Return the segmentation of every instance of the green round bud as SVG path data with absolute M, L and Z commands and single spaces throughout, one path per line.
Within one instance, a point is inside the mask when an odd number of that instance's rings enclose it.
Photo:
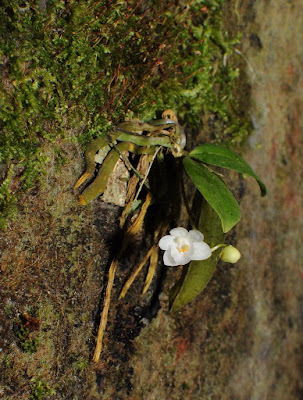
M 235 263 L 241 258 L 241 254 L 238 249 L 231 245 L 229 245 L 223 249 L 220 254 L 220 257 L 222 261 L 230 263 Z

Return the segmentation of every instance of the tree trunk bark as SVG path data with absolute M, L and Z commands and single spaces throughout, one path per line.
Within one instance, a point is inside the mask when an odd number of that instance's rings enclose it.
M 91 362 L 110 262 L 121 241 L 118 224 L 119 208 L 97 200 L 84 209 L 78 209 L 71 183 L 81 174 L 82 166 L 75 172 L 75 159 L 81 159 L 80 150 L 67 144 L 65 150 L 71 160 L 59 174 L 49 171 L 45 191 L 37 196 L 34 191 L 23 197 L 24 215 L 12 225 L 6 240 L 3 234 L 3 274 L 10 277 L 7 283 L 2 312 L 2 345 L 10 351 L 1 361 L 2 386 L 0 393 L 10 399 L 28 399 L 35 389 L 35 398 L 63 399 L 200 400 L 296 400 L 303 396 L 302 371 L 303 323 L 302 216 L 303 149 L 302 145 L 303 107 L 302 43 L 303 37 L 303 2 L 299 0 L 287 1 L 243 1 L 227 2 L 227 27 L 236 26 L 243 34 L 239 57 L 243 58 L 251 92 L 242 95 L 242 101 L 250 105 L 253 131 L 244 150 L 243 156 L 267 185 L 268 195 L 261 200 L 258 187 L 252 179 L 239 178 L 235 173 L 228 176 L 240 202 L 243 218 L 227 240 L 241 251 L 242 259 L 234 265 L 220 263 L 211 281 L 201 295 L 177 313 L 168 312 L 168 292 L 178 273 L 175 269 L 158 268 L 156 279 L 146 297 L 141 297 L 144 273 L 131 288 L 124 301 L 118 301 L 118 293 L 133 267 L 139 262 L 151 242 L 151 234 L 145 231 L 133 242 L 120 263 L 113 293 L 101 361 L 95 364 Z M 13 272 L 9 266 L 12 259 L 19 259 L 18 266 Z M 31 393 L 24 382 L 31 380 Z M 39 330 L 39 343 L 35 341 L 35 332 Z M 39 318 L 33 319 L 38 308 Z M 24 312 L 30 308 L 33 315 Z M 38 397 L 40 388 L 44 397 Z M 34 351 L 24 351 L 24 346 Z

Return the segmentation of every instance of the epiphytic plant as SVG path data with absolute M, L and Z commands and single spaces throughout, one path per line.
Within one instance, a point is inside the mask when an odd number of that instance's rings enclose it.
M 171 310 L 178 310 L 203 290 L 213 273 L 219 257 L 228 262 L 236 262 L 240 255 L 238 250 L 224 244 L 224 236 L 241 218 L 239 206 L 220 175 L 209 166 L 227 168 L 255 178 L 260 187 L 262 196 L 266 193 L 265 185 L 244 160 L 228 148 L 213 144 L 202 144 L 189 153 L 184 150 L 186 139 L 185 133 L 174 112 L 170 110 L 165 110 L 161 119 L 145 122 L 134 120 L 126 121 L 113 128 L 111 134 L 93 140 L 88 146 L 85 154 L 86 170 L 75 185 L 76 189 L 94 174 L 95 162 L 102 163 L 97 176 L 79 197 L 79 205 L 86 205 L 107 190 L 109 180 L 120 162 L 133 174 L 128 183 L 125 207 L 120 220 L 121 229 L 132 214 L 132 221 L 126 230 L 118 253 L 114 258 L 110 266 L 104 306 L 102 311 L 95 352 L 93 359 L 98 362 L 102 348 L 102 340 L 106 326 L 111 294 L 118 261 L 124 253 L 131 239 L 141 228 L 148 209 L 152 203 L 163 203 L 160 183 L 153 192 L 149 180 L 151 168 L 156 159 L 161 163 L 167 155 L 178 159 L 182 158 L 184 169 L 204 199 L 204 206 L 199 212 L 200 216 L 197 228 L 191 220 L 193 229 L 189 232 L 184 228 L 171 229 L 169 236 L 164 236 L 170 223 L 170 212 L 171 204 L 163 202 L 168 206 L 165 215 L 155 227 L 154 242 L 139 265 L 134 270 L 121 291 L 120 298 L 124 297 L 127 291 L 142 268 L 149 261 L 149 268 L 143 290 L 143 294 L 149 289 L 158 261 L 158 244 L 164 252 L 164 264 L 170 266 L 185 265 L 182 277 L 173 288 L 170 295 Z M 140 155 L 136 167 L 132 165 L 129 154 Z M 157 181 L 161 181 L 165 174 L 157 176 Z M 144 186 L 145 195 L 139 197 Z M 168 187 L 170 183 L 166 182 L 164 186 Z

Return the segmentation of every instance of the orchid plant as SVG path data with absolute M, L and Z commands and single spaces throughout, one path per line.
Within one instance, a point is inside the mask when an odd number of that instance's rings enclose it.
M 169 235 L 165 235 L 170 222 L 167 214 L 160 222 L 154 233 L 154 242 L 140 264 L 135 268 L 122 289 L 119 299 L 123 298 L 134 280 L 145 264 L 149 261 L 149 268 L 142 293 L 147 291 L 153 278 L 158 262 L 158 245 L 164 252 L 163 261 L 166 266 L 184 266 L 181 278 L 172 289 L 170 295 L 170 310 L 178 310 L 201 292 L 213 274 L 219 257 L 226 262 L 236 262 L 240 257 L 239 251 L 233 247 L 224 244 L 224 236 L 241 218 L 239 205 L 220 176 L 211 168 L 214 166 L 233 170 L 256 179 L 260 187 L 262 196 L 266 193 L 265 185 L 244 160 L 228 148 L 213 144 L 202 144 L 189 153 L 185 150 L 186 138 L 184 129 L 179 123 L 176 114 L 171 110 L 164 110 L 161 119 L 145 122 L 135 120 L 125 121 L 112 128 L 110 134 L 101 136 L 93 140 L 88 146 L 85 153 L 86 169 L 75 185 L 76 189 L 94 175 L 96 162 L 102 164 L 96 178 L 84 190 L 79 197 L 79 204 L 85 206 L 108 190 L 110 180 L 115 174 L 120 161 L 133 174 L 127 186 L 126 202 L 120 221 L 121 229 L 133 214 L 129 227 L 125 230 L 120 250 L 113 259 L 109 269 L 109 276 L 93 360 L 98 362 L 102 347 L 102 340 L 106 325 L 112 289 L 119 259 L 123 256 L 130 240 L 141 228 L 148 209 L 155 198 L 148 181 L 151 167 L 156 158 L 160 164 L 167 154 L 182 160 L 185 171 L 203 197 L 203 203 L 198 213 L 200 215 L 197 229 L 192 222 L 193 229 L 189 231 L 182 227 L 171 229 Z M 134 159 L 134 155 L 140 156 L 136 167 L 129 161 Z M 144 186 L 145 195 L 138 200 Z

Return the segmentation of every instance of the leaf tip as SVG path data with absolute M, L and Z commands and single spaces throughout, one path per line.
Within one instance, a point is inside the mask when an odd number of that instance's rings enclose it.
M 266 196 L 267 192 L 267 189 L 264 183 L 262 182 L 258 185 L 260 186 L 261 194 L 262 197 Z

